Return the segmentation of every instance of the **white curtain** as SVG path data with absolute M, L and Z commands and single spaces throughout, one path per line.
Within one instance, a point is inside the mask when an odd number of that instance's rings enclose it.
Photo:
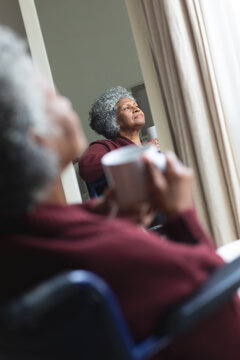
M 215 239 L 217 245 L 222 245 L 240 237 L 240 191 L 239 168 L 237 164 L 239 153 L 237 146 L 239 142 L 239 123 L 236 128 L 237 117 L 240 117 L 240 111 L 237 101 L 233 105 L 233 100 L 240 93 L 234 83 L 239 75 L 236 63 L 234 70 L 232 64 L 223 62 L 232 57 L 232 51 L 237 55 L 235 40 L 232 35 L 231 43 L 229 37 L 232 32 L 237 33 L 233 26 L 230 30 L 231 18 L 228 25 L 220 18 L 220 14 L 226 17 L 225 8 L 238 1 L 230 0 L 142 0 L 143 7 L 149 30 L 149 38 L 161 87 L 164 95 L 177 153 L 183 161 L 194 169 L 196 175 L 195 198 L 195 203 L 198 214 Z M 229 46 L 220 45 L 224 35 Z M 224 56 L 220 55 L 221 51 L 225 52 Z M 236 22 L 235 26 L 240 27 Z
M 226 174 L 229 185 L 229 193 L 237 223 L 238 230 L 239 230 L 240 214 L 240 194 L 239 190 L 240 184 L 240 118 L 240 26 L 239 18 L 240 10 L 240 4 L 239 0 L 213 0 L 209 1 L 205 0 L 195 1 L 195 6 L 202 19 L 206 33 L 205 40 L 207 43 L 205 45 L 208 50 L 206 57 L 208 58 L 209 70 L 213 94 L 219 111 L 215 126 L 219 137 L 219 142 L 223 144 L 223 151 L 221 147 L 218 151 L 222 152 L 222 156 L 224 161 L 223 165 L 226 169 Z M 226 154 L 226 159 L 223 158 Z

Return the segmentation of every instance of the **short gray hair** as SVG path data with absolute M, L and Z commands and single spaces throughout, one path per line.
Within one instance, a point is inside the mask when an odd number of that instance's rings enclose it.
M 0 152 L 1 156 L 0 167 L 0 212 L 15 215 L 22 214 L 31 209 L 42 197 L 48 184 L 55 178 L 58 170 L 58 158 L 55 154 L 35 143 L 30 135 L 31 133 L 44 135 L 52 131 L 49 126 L 47 116 L 45 112 L 43 92 L 37 84 L 37 79 L 36 72 L 33 67 L 31 59 L 26 50 L 26 44 L 13 33 L 10 29 L 0 26 Z
M 123 87 L 117 86 L 108 90 L 99 97 L 93 104 L 89 113 L 89 117 L 90 123 L 91 128 L 99 134 L 109 139 L 111 139 L 117 136 L 120 128 L 117 122 L 116 109 L 117 111 L 117 105 L 120 99 L 125 98 L 129 98 L 136 101 L 132 94 Z

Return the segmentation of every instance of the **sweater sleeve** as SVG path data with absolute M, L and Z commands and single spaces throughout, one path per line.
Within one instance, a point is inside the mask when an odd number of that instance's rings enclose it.
M 99 142 L 95 142 L 91 144 L 90 145 L 85 152 L 78 162 L 79 170 L 79 174 L 81 178 L 85 181 L 91 182 L 95 181 L 103 175 L 103 169 L 101 164 L 101 160 L 104 155 L 109 152 L 109 150 L 107 146 L 103 143 Z
M 203 243 L 208 246 L 213 247 L 214 243 L 212 239 L 203 229 L 198 220 L 196 213 L 194 209 L 190 209 L 180 214 L 178 217 L 177 217 L 172 220 L 167 222 L 164 226 L 164 234 L 170 239 L 176 242 L 191 244 L 197 244 Z

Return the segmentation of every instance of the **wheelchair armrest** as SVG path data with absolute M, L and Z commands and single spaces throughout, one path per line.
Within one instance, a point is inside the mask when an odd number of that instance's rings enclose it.
M 136 346 L 134 350 L 136 358 L 138 358 L 140 353 L 144 357 L 150 354 L 153 355 L 164 348 L 171 343 L 182 334 L 186 333 L 203 320 L 215 312 L 231 298 L 240 285 L 240 256 L 232 262 L 224 265 L 214 271 L 210 276 L 200 287 L 197 291 L 188 298 L 183 300 L 181 304 L 176 306 L 168 311 L 164 316 L 160 318 L 159 325 L 155 333 Z
M 186 300 L 175 309 L 167 314 L 163 325 L 164 327 L 164 331 L 173 335 L 174 337 L 184 333 L 208 316 L 215 312 L 231 298 L 240 285 L 240 257 L 231 262 L 222 266 L 214 271 L 210 276 L 191 297 Z

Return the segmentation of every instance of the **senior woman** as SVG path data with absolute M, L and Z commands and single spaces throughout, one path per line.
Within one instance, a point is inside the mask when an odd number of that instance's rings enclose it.
M 82 179 L 86 181 L 91 191 L 91 185 L 94 187 L 98 195 L 102 193 L 107 184 L 103 172 L 101 162 L 101 158 L 107 153 L 115 149 L 125 146 L 134 144 L 139 147 L 142 143 L 140 136 L 140 131 L 145 123 L 145 117 L 143 112 L 139 107 L 135 99 L 129 91 L 119 85 L 108 90 L 97 99 L 92 106 L 89 115 L 91 128 L 99 134 L 104 136 L 107 140 L 99 140 L 91 143 L 84 155 L 78 162 L 79 166 L 79 174 Z
M 145 168 L 148 181 L 149 201 L 155 208 L 165 213 L 168 219 L 166 238 L 160 238 L 152 233 L 144 231 L 133 223 L 119 218 L 113 218 L 111 210 L 104 205 L 104 196 L 84 204 L 64 204 L 55 191 L 61 171 L 77 156 L 85 151 L 86 141 L 78 117 L 67 99 L 53 92 L 47 83 L 38 78 L 32 66 L 31 60 L 23 44 L 10 31 L 0 28 L 0 147 L 1 151 L 0 174 L 0 294 L 1 304 L 14 298 L 41 282 L 61 272 L 74 269 L 84 269 L 100 275 L 113 289 L 135 340 L 139 341 L 152 333 L 156 328 L 158 320 L 166 311 L 198 288 L 214 269 L 222 266 L 223 262 L 215 253 L 212 240 L 205 234 L 192 207 L 192 186 L 193 176 L 191 170 L 187 168 L 172 154 L 166 154 L 167 161 L 165 174 L 160 173 L 149 161 L 145 160 Z M 240 356 L 240 304 L 239 299 L 235 297 L 228 302 L 209 319 L 202 322 L 200 326 L 165 349 L 156 359 L 215 360 L 239 360 Z M 35 359 L 44 354 L 46 359 L 55 357 L 46 353 L 44 348 L 35 352 L 31 342 L 31 349 L 22 348 Z M 26 358 L 21 354 L 21 342 L 17 341 L 19 359 Z M 10 346 L 15 355 L 8 354 L 7 359 L 16 358 L 16 347 Z M 1 351 L 7 348 L 4 343 Z

